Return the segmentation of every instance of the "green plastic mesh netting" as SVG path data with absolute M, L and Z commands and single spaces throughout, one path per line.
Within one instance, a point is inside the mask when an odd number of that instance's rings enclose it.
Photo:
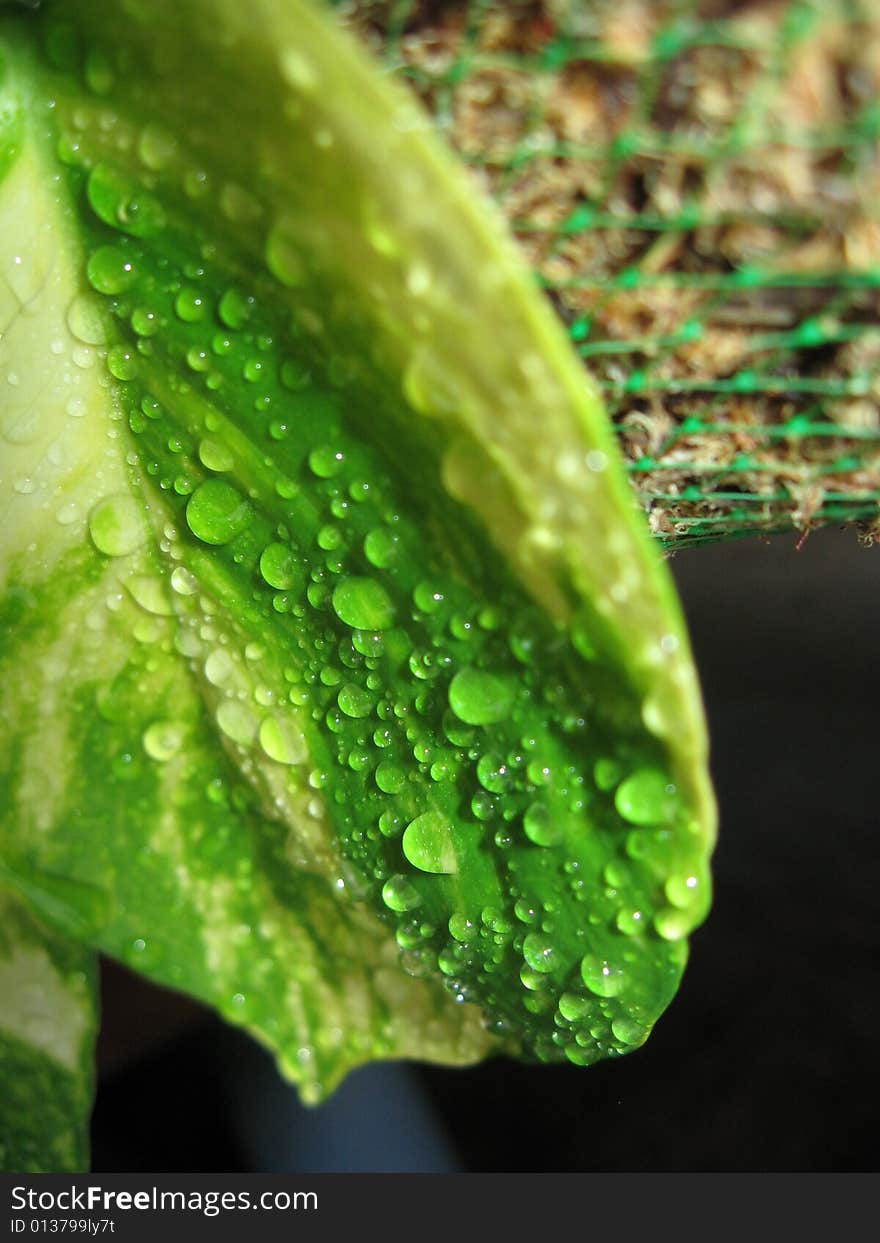
M 427 0 L 347 0 L 334 4 L 339 17 L 371 45 L 391 72 L 407 80 L 480 184 L 500 206 L 586 364 L 601 382 L 629 470 L 653 532 L 668 546 L 832 524 L 855 523 L 867 539 L 880 537 L 880 9 L 879 0 L 756 0 L 744 4 L 721 0 L 538 0 L 431 2 Z

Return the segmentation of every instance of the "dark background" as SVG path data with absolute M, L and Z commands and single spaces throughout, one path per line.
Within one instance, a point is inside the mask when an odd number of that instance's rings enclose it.
M 256 1045 L 191 1005 L 110 967 L 105 978 L 101 1073 L 93 1132 L 96 1171 L 610 1171 L 869 1170 L 877 1168 L 880 921 L 874 894 L 880 886 L 878 704 L 880 700 L 880 547 L 862 548 L 851 530 L 812 533 L 798 551 L 795 535 L 691 549 L 671 560 L 688 617 L 709 718 L 722 827 L 714 862 L 715 902 L 708 921 L 693 938 L 691 961 L 678 996 L 644 1048 L 625 1058 L 590 1068 L 521 1066 L 502 1059 L 468 1070 L 381 1066 L 357 1071 L 325 1107 L 305 1111 Z

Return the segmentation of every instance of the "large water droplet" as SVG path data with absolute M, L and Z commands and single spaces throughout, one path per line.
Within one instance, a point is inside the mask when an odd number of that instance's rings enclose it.
M 650 1030 L 648 1026 L 626 1015 L 622 1015 L 612 1019 L 611 1030 L 616 1039 L 627 1045 L 635 1047 L 641 1044 L 646 1040 Z
M 99 163 L 92 168 L 87 183 L 87 197 L 91 207 L 99 219 L 114 228 L 138 237 L 146 237 L 159 231 L 165 226 L 165 213 L 158 200 L 137 183 L 118 170 Z
M 259 722 L 254 712 L 246 703 L 233 699 L 227 699 L 220 703 L 216 712 L 216 719 L 222 731 L 232 740 L 242 745 L 248 745 L 253 742 L 257 732 Z
M 454 874 L 459 869 L 450 824 L 439 812 L 431 811 L 418 816 L 407 826 L 402 839 L 403 853 L 412 866 L 422 871 L 435 874 Z
M 661 823 L 669 818 L 676 809 L 675 788 L 670 782 L 668 776 L 656 768 L 642 768 L 631 774 L 619 785 L 615 794 L 615 805 L 620 815 L 628 822 L 642 826 Z
M 297 561 L 291 546 L 276 541 L 264 549 L 260 558 L 260 572 L 266 583 L 279 590 L 286 591 L 302 583 L 303 571 Z
M 130 495 L 116 494 L 105 498 L 96 504 L 89 516 L 89 532 L 95 547 L 104 554 L 111 557 L 127 555 L 139 547 L 146 541 L 147 533 L 142 506 Z
M 564 836 L 561 823 L 545 805 L 540 803 L 533 803 L 526 810 L 523 820 L 523 826 L 526 836 L 535 844 L 544 847 L 550 847 L 559 844 Z
M 346 716 L 356 719 L 370 715 L 373 705 L 373 701 L 370 695 L 360 687 L 353 683 L 348 683 L 340 689 L 337 698 L 339 708 Z
M 151 758 L 160 763 L 167 762 L 178 752 L 182 744 L 184 736 L 184 728 L 179 722 L 167 721 L 158 721 L 149 726 L 143 736 L 143 745 L 146 752 Z
M 307 758 L 308 752 L 306 741 L 302 731 L 288 718 L 271 716 L 264 719 L 259 728 L 259 743 L 266 755 L 271 759 L 281 764 L 292 765 L 301 763 Z
M 378 766 L 374 775 L 375 783 L 382 792 L 389 794 L 397 794 L 406 783 L 407 775 L 405 769 L 390 761 L 383 761 Z
M 87 265 L 87 276 L 92 287 L 100 293 L 109 294 L 116 294 L 124 292 L 132 287 L 137 279 L 137 272 L 129 253 L 120 246 L 107 245 L 97 248 L 90 256 Z
M 458 718 L 468 724 L 483 725 L 501 722 L 509 717 L 516 695 L 516 685 L 511 679 L 473 668 L 464 668 L 457 673 L 450 684 L 449 693 L 449 705 Z
M 184 287 L 177 295 L 174 305 L 175 312 L 180 319 L 187 323 L 195 323 L 204 319 L 207 313 L 207 300 L 204 294 L 191 287 Z
M 385 904 L 390 910 L 400 913 L 412 910 L 420 904 L 421 898 L 415 887 L 407 877 L 397 874 L 388 879 L 382 889 L 382 897 Z
M 68 308 L 66 319 L 69 330 L 79 341 L 89 345 L 101 345 L 106 342 L 107 336 L 103 308 L 99 299 L 93 294 L 84 293 L 74 297 Z
M 523 956 L 528 964 L 532 969 L 541 973 L 550 973 L 556 965 L 556 956 L 554 944 L 548 936 L 540 932 L 535 931 L 527 934 L 523 943 Z
M 584 982 L 589 990 L 596 995 L 602 997 L 615 997 L 623 990 L 625 983 L 625 976 L 621 969 L 602 957 L 594 954 L 588 954 L 581 960 L 581 972 Z
M 234 459 L 230 450 L 221 442 L 209 437 L 201 439 L 198 447 L 199 459 L 206 469 L 219 473 L 231 470 L 234 464 Z
M 272 229 L 266 241 L 265 256 L 267 266 L 272 274 L 283 284 L 289 287 L 295 287 L 303 284 L 306 277 L 306 271 L 301 249 L 284 225 L 278 225 Z
M 222 480 L 212 479 L 201 484 L 189 499 L 186 510 L 187 523 L 194 535 L 204 542 L 214 545 L 227 544 L 247 526 L 251 511 L 249 503 L 234 487 Z
M 337 616 L 346 624 L 358 630 L 379 631 L 390 629 L 394 619 L 394 606 L 385 589 L 372 578 L 352 576 L 342 579 L 333 590 L 332 603 Z
M 221 321 L 228 327 L 234 330 L 241 328 L 250 316 L 254 303 L 254 299 L 246 297 L 234 287 L 230 287 L 222 294 L 218 306 L 218 314 Z

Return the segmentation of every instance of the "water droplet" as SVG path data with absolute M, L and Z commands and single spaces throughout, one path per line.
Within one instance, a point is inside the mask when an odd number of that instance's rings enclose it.
M 443 602 L 443 594 L 427 581 L 422 581 L 415 586 L 413 593 L 413 597 L 416 608 L 427 614 L 432 614 L 436 612 Z
M 646 921 L 641 910 L 625 908 L 619 911 L 615 918 L 615 924 L 619 931 L 628 936 L 635 935 L 645 930 Z
M 617 996 L 623 989 L 625 984 L 625 977 L 623 971 L 602 957 L 592 954 L 586 954 L 581 962 L 581 972 L 584 982 L 589 990 L 596 995 L 604 998 Z
M 472 725 L 485 725 L 501 722 L 509 717 L 516 695 L 516 685 L 510 679 L 473 668 L 461 669 L 454 677 L 449 687 L 449 703 L 453 711 L 460 720 Z
M 646 1040 L 650 1030 L 648 1026 L 626 1015 L 622 1015 L 614 1018 L 611 1023 L 611 1031 L 616 1039 L 629 1046 L 638 1046 Z
M 136 603 L 147 612 L 157 616 L 171 616 L 172 608 L 161 579 L 153 575 L 146 574 L 133 576 L 125 581 L 129 591 Z
M 592 1009 L 594 1004 L 584 997 L 573 993 L 565 993 L 559 998 L 558 1008 L 563 1018 L 569 1022 L 577 1022 L 587 1016 Z
M 373 701 L 370 695 L 360 687 L 352 683 L 348 683 L 339 690 L 337 700 L 340 710 L 349 717 L 357 719 L 370 715 L 373 707 Z
M 223 324 L 234 330 L 240 329 L 245 324 L 253 309 L 254 302 L 253 298 L 245 297 L 236 287 L 229 287 L 223 293 L 218 304 L 218 315 Z
M 675 787 L 670 784 L 668 776 L 656 768 L 642 768 L 633 773 L 619 785 L 615 794 L 615 805 L 620 815 L 628 822 L 639 825 L 658 824 L 668 819 L 675 810 Z
M 134 497 L 123 494 L 116 494 L 99 501 L 89 514 L 89 532 L 95 547 L 104 554 L 111 557 L 124 556 L 138 548 L 146 541 L 147 531 L 142 507 Z
M 215 648 L 208 655 L 204 664 L 204 671 L 206 679 L 214 686 L 222 687 L 234 679 L 236 671 L 235 665 L 229 653 L 222 648 Z
M 300 764 L 308 758 L 308 750 L 306 740 L 302 732 L 292 721 L 285 717 L 269 716 L 262 721 L 259 730 L 259 744 L 267 756 L 278 763 L 286 765 Z
M 431 810 L 415 818 L 405 829 L 402 841 L 403 852 L 409 863 L 419 870 L 435 874 L 455 874 L 458 867 L 451 826 L 441 813 Z
M 279 60 L 282 75 L 289 85 L 305 94 L 313 93 L 319 85 L 319 79 L 317 71 L 312 62 L 300 51 L 296 48 L 287 48 L 282 51 Z
M 120 246 L 105 245 L 96 249 L 89 258 L 87 265 L 87 277 L 93 288 L 100 293 L 109 294 L 116 294 L 124 292 L 131 288 L 137 279 L 137 274 L 134 264 L 127 251 Z
M 143 738 L 143 747 L 149 757 L 158 762 L 167 762 L 178 752 L 182 744 L 184 736 L 184 728 L 179 722 L 167 721 L 159 721 L 150 725 L 144 733 Z
M 518 920 L 529 925 L 536 923 L 538 919 L 538 912 L 531 903 L 524 899 L 518 899 L 515 904 L 514 908 L 514 912 Z
M 533 931 L 526 935 L 523 944 L 523 956 L 530 967 L 534 970 L 541 973 L 550 973 L 556 965 L 556 952 L 552 940 L 543 933 Z
M 198 452 L 201 463 L 209 470 L 220 473 L 231 470 L 234 464 L 234 458 L 229 449 L 221 442 L 211 438 L 203 438 L 199 444 Z
M 520 979 L 523 985 L 528 989 L 534 991 L 540 990 L 545 986 L 546 982 L 545 974 L 536 970 L 527 964 L 524 964 L 520 970 Z M 530 1012 L 536 1012 L 531 1009 Z
M 122 345 L 114 345 L 108 352 L 106 361 L 108 370 L 117 379 L 124 382 L 133 379 L 137 373 L 137 358 L 130 349 Z
M 254 223 L 262 214 L 262 208 L 258 200 L 248 191 L 236 183 L 228 182 L 222 188 L 220 194 L 220 208 L 223 214 L 231 221 L 245 225 Z
M 655 931 L 666 941 L 676 941 L 685 937 L 690 930 L 692 920 L 688 912 L 680 909 L 669 907 L 658 912 L 653 920 Z
M 204 295 L 194 288 L 184 287 L 178 294 L 174 303 L 175 312 L 180 319 L 187 323 L 194 323 L 203 320 L 207 313 L 207 301 Z
M 406 274 L 406 284 L 408 292 L 415 297 L 422 297 L 430 290 L 433 278 L 430 268 L 423 262 L 417 260 L 409 265 Z
M 685 910 L 693 906 L 701 896 L 701 889 L 699 877 L 694 874 L 670 876 L 665 883 L 664 890 L 667 898 L 672 906 Z
M 286 591 L 302 584 L 303 572 L 291 547 L 278 541 L 267 546 L 263 551 L 260 558 L 260 573 L 267 584 L 279 590 Z
M 382 900 L 390 910 L 401 913 L 414 909 L 421 903 L 421 897 L 409 878 L 399 874 L 390 877 L 385 883 L 382 890 Z
M 253 742 L 257 734 L 259 722 L 253 710 L 244 702 L 234 699 L 226 699 L 221 702 L 216 711 L 216 719 L 221 730 L 232 740 L 242 745 L 248 745 Z
M 333 607 L 337 615 L 345 624 L 359 630 L 380 631 L 388 629 L 392 626 L 394 618 L 394 606 L 385 589 L 376 581 L 368 577 L 353 576 L 342 579 L 335 587 L 332 597 Z
M 177 157 L 177 143 L 174 137 L 158 126 L 148 123 L 141 132 L 138 142 L 138 155 L 143 164 L 152 171 L 158 171 L 166 167 Z
M 186 511 L 186 521 L 193 534 L 203 542 L 214 545 L 223 545 L 231 541 L 247 526 L 251 511 L 250 503 L 233 487 L 221 479 L 211 479 L 201 484 L 188 500 Z
M 133 329 L 138 336 L 146 338 L 153 336 L 158 332 L 161 326 L 159 316 L 151 309 L 144 307 L 136 307 L 131 313 L 131 324 Z
M 477 777 L 483 787 L 490 792 L 499 794 L 503 793 L 508 789 L 511 779 L 509 767 L 499 755 L 490 752 L 480 756 L 477 765 Z
M 84 293 L 74 297 L 67 310 L 66 323 L 72 335 L 82 342 L 89 345 L 103 345 L 106 341 L 107 337 L 103 306 L 98 298 L 93 294 Z
M 302 286 L 306 278 L 306 270 L 301 249 L 287 226 L 278 224 L 269 233 L 265 248 L 265 260 L 270 272 L 284 285 L 290 287 Z
M 92 50 L 86 57 L 84 68 L 84 76 L 87 87 L 98 96 L 105 96 L 112 90 L 115 78 L 112 66 L 104 53 L 98 50 Z
M 445 361 L 431 346 L 423 346 L 415 351 L 405 370 L 402 383 L 403 395 L 416 412 L 429 416 L 455 415 L 463 405 L 463 396 L 455 380 L 451 377 Z
M 138 237 L 145 237 L 160 231 L 166 223 L 164 210 L 158 200 L 137 183 L 115 168 L 99 163 L 92 168 L 87 183 L 87 197 L 90 205 L 98 218 L 112 227 Z
M 391 761 L 386 760 L 379 764 L 374 775 L 375 782 L 379 789 L 388 794 L 395 794 L 400 792 L 406 783 L 407 775 L 405 769 Z
M 331 478 L 338 474 L 342 468 L 344 461 L 343 454 L 330 446 L 318 446 L 311 451 L 308 457 L 308 464 L 313 473 L 320 478 Z
M 170 581 L 172 588 L 177 594 L 185 596 L 190 596 L 194 594 L 198 591 L 198 583 L 194 576 L 184 566 L 176 566 L 172 572 L 170 577 Z
M 382 633 L 362 630 L 355 630 L 352 635 L 352 645 L 357 652 L 366 657 L 376 659 L 382 655 L 385 647 L 385 642 Z
M 563 837 L 563 831 L 561 823 L 545 805 L 540 803 L 533 803 L 526 810 L 523 820 L 523 826 L 526 836 L 536 845 L 544 847 L 551 847 L 559 844 Z
M 473 921 L 460 912 L 456 912 L 449 918 L 448 925 L 449 933 L 458 943 L 466 944 L 475 940 L 479 935 L 479 926 Z

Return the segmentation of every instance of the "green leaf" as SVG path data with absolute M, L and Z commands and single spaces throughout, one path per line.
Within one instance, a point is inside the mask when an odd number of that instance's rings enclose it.
M 8 381 L 2 413 L 2 745 L 6 812 L 0 837 L 7 870 L 44 919 L 153 978 L 200 997 L 268 1043 L 307 1100 L 320 1099 L 350 1068 L 375 1057 L 416 1057 L 461 1064 L 495 1051 L 584 1064 L 637 1047 L 673 994 L 686 958 L 686 936 L 707 911 L 714 817 L 698 688 L 673 588 L 634 511 L 599 398 L 501 228 L 412 105 L 309 3 L 48 3 L 39 17 L 5 22 L 7 111 L 22 133 L 0 191 L 0 369 Z
M 0 1078 L 0 1169 L 18 1172 L 47 1172 L 79 1169 L 87 1167 L 89 1113 L 92 1105 L 92 1062 L 96 1020 L 96 974 L 94 954 L 48 931 L 13 896 L 0 893 Z

